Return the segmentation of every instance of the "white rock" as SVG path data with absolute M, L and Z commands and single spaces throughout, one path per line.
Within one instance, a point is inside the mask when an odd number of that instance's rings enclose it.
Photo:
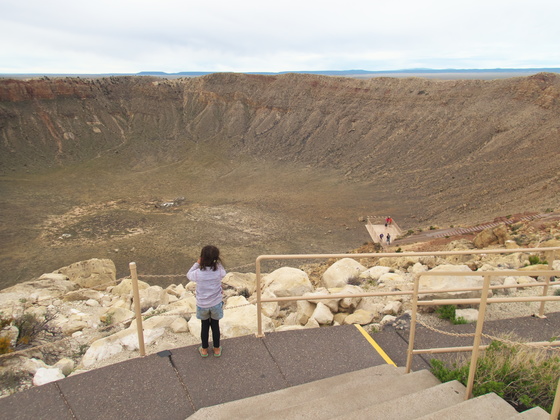
M 319 328 L 320 326 L 318 322 L 314 319 L 312 318 L 311 317 L 305 325 L 305 328 Z
M 138 335 L 136 329 L 132 330 L 128 329 L 114 335 L 119 335 L 119 343 L 121 344 L 122 348 L 130 351 L 139 350 L 139 345 Z M 164 334 L 165 330 L 162 326 L 162 328 L 148 329 L 143 330 L 144 345 L 148 345 L 154 342 L 158 338 Z M 123 333 L 128 332 L 128 335 Z
M 87 306 L 94 307 L 99 307 L 100 305 L 100 304 L 97 300 L 93 299 L 89 299 L 85 302 Z
M 356 310 L 364 310 L 371 313 L 375 316 L 378 316 L 384 308 L 384 304 L 380 303 L 376 303 L 375 299 L 372 297 L 363 297 L 360 302 L 356 308 Z
M 308 301 L 302 300 L 297 301 L 297 305 L 296 318 L 297 323 L 301 325 L 305 325 L 312 316 L 315 309 L 316 305 Z
M 355 312 L 349 315 L 344 319 L 343 324 L 356 324 L 365 325 L 371 323 L 375 315 L 365 310 L 356 310 Z
M 514 277 L 509 276 L 504 279 L 503 285 L 506 286 L 513 286 L 518 284 L 516 278 Z M 503 289 L 498 289 L 496 290 L 501 290 L 502 293 L 506 295 L 513 294 L 518 289 L 514 288 L 505 288 Z
M 375 281 L 376 281 L 384 274 L 389 273 L 391 269 L 390 267 L 380 266 L 376 266 L 368 269 L 364 271 L 360 274 L 360 278 L 364 278 L 371 279 Z
M 328 288 L 344 287 L 351 278 L 359 278 L 360 274 L 366 270 L 366 267 L 351 258 L 344 258 L 339 260 L 329 267 L 324 273 L 322 277 L 323 284 Z
M 62 358 L 52 366 L 55 368 L 58 368 L 62 373 L 64 376 L 68 376 L 73 371 L 75 366 L 75 362 L 71 359 L 67 358 Z
M 397 317 L 396 317 L 392 315 L 385 315 L 382 319 L 380 323 L 382 325 L 384 325 L 392 323 L 396 321 Z
M 132 279 L 128 278 L 123 280 L 116 286 L 112 289 L 112 293 L 119 296 L 127 296 L 132 295 Z M 147 289 L 150 285 L 142 281 L 138 281 L 138 286 L 139 290 Z
M 270 318 L 276 318 L 279 314 L 280 310 L 280 306 L 278 302 L 263 302 L 261 305 L 262 313 L 266 316 Z M 277 298 L 271 291 L 267 289 L 262 293 L 262 298 Z
M 238 293 L 245 289 L 249 292 L 249 296 L 256 292 L 256 273 L 244 273 L 230 272 L 222 279 L 222 283 L 233 288 Z
M 465 319 L 468 323 L 472 323 L 477 321 L 478 319 L 479 311 L 476 309 L 457 309 L 456 312 L 456 319 L 461 318 Z
M 404 277 L 399 274 L 395 273 L 386 273 L 381 276 L 378 280 L 379 282 L 390 283 L 401 283 L 405 282 L 405 281 Z
M 307 298 L 307 301 L 316 304 L 320 302 L 327 306 L 330 310 L 334 313 L 338 312 L 338 308 L 340 299 L 314 299 L 315 296 L 323 296 L 331 294 L 327 289 L 323 288 L 318 288 L 315 292 L 309 293 L 305 293 L 303 296 Z
M 428 271 L 428 267 L 424 265 L 419 262 L 417 262 L 412 266 L 408 268 L 408 272 L 412 274 L 415 274 L 423 272 Z
M 481 291 L 442 292 L 439 290 L 448 289 L 471 288 L 482 287 L 484 280 L 482 276 L 477 276 L 467 265 L 441 265 L 427 272 L 439 272 L 444 271 L 473 273 L 473 275 L 463 276 L 437 275 L 439 276 L 424 275 L 420 279 L 419 286 L 420 290 L 430 290 L 430 293 L 420 295 L 420 299 L 424 300 L 454 298 L 476 298 L 481 296 Z M 488 296 L 493 295 L 489 289 Z
M 170 326 L 171 331 L 175 333 L 185 333 L 189 331 L 188 326 L 187 320 L 183 317 L 177 317 L 172 323 Z
M 143 289 L 139 291 L 140 299 L 140 304 L 143 312 L 150 307 L 157 308 L 161 305 L 165 305 L 169 303 L 169 296 L 162 287 L 158 286 L 150 286 L 150 287 Z
M 39 368 L 49 368 L 49 366 L 45 364 L 42 360 L 34 358 L 25 358 L 19 365 L 20 369 L 24 372 L 27 372 L 33 375 L 35 375 Z
M 319 302 L 316 307 L 311 317 L 313 319 L 320 325 L 330 325 L 332 322 L 334 317 L 331 311 L 326 305 L 321 302 Z
M 343 298 L 339 303 L 339 307 L 349 311 L 353 311 L 357 307 L 360 302 L 362 298 L 360 296 L 355 298 Z M 346 285 L 346 286 L 339 290 L 336 294 L 343 294 L 341 295 L 350 294 L 356 294 L 365 293 L 361 287 L 357 286 L 350 285 Z
M 383 309 L 382 313 L 386 315 L 398 315 L 402 307 L 402 303 L 398 301 L 391 301 L 387 303 Z
M 313 291 L 313 287 L 306 273 L 302 270 L 289 267 L 282 267 L 263 277 L 264 284 L 265 284 L 263 292 L 268 291 L 277 297 L 301 296 L 305 293 Z M 280 307 L 295 307 L 295 303 L 281 303 Z
M 53 382 L 65 378 L 63 374 L 59 369 L 55 368 L 39 368 L 35 374 L 32 381 L 34 386 L 38 386 Z
M 107 322 L 108 319 L 111 324 L 119 324 L 124 322 L 129 321 L 135 318 L 134 312 L 128 309 L 117 307 L 111 307 L 100 320 Z
M 59 269 L 56 272 L 67 276 L 72 282 L 76 283 L 85 288 L 90 288 L 98 286 L 102 286 L 106 287 L 110 284 L 115 284 L 116 280 L 116 268 L 114 262 L 108 259 L 98 259 L 94 258 L 86 261 L 81 261 Z

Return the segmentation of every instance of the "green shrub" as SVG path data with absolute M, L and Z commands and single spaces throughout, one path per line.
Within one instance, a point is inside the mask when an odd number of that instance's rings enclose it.
M 545 260 L 541 260 L 539 256 L 535 255 L 531 255 L 530 257 L 529 255 L 529 263 L 530 265 L 543 264 L 547 264 L 549 263 Z
M 560 288 L 558 288 L 554 290 L 554 296 L 560 296 Z
M 560 373 L 560 357 L 548 354 L 546 350 L 524 346 L 514 346 L 494 340 L 479 359 L 474 381 L 473 396 L 478 396 L 493 392 L 505 399 L 519 411 L 523 411 L 538 405 L 550 413 Z M 458 362 L 449 367 L 439 360 L 433 359 L 431 362 L 433 374 L 442 382 L 457 380 L 466 385 L 470 361 Z
M 469 321 L 462 317 L 456 317 L 456 305 L 442 305 L 436 309 L 436 313 L 438 314 L 441 319 L 447 319 L 456 325 L 461 324 L 465 324 Z

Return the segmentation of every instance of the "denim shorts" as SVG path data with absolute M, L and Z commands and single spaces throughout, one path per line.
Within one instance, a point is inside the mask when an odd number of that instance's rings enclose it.
M 223 318 L 223 302 L 209 308 L 202 308 L 197 305 L 197 314 L 196 312 L 197 319 L 206 320 L 210 318 L 218 320 Z

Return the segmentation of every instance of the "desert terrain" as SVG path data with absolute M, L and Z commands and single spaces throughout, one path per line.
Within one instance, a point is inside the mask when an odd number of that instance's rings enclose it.
M 217 74 L 196 78 L 166 80 L 151 77 L 1 79 L 0 89 L 0 289 L 88 258 L 109 258 L 116 262 L 119 277 L 127 275 L 129 262 L 135 261 L 141 274 L 184 274 L 204 244 L 213 243 L 221 247 L 227 268 L 250 272 L 258 254 L 344 252 L 370 241 L 364 217 L 391 215 L 405 231 L 432 226 L 443 227 L 476 224 L 513 213 L 540 212 L 559 208 L 560 178 L 560 75 L 545 72 L 532 76 L 498 80 L 431 80 L 416 78 L 372 78 L 367 80 L 299 74 L 272 76 Z M 175 279 L 150 282 L 164 286 Z

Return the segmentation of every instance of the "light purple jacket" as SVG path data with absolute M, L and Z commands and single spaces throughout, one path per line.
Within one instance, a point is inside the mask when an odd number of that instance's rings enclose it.
M 222 302 L 222 289 L 221 282 L 226 273 L 225 269 L 219 263 L 215 272 L 209 267 L 203 270 L 202 271 L 197 261 L 190 269 L 187 274 L 187 278 L 191 281 L 196 282 L 196 296 L 197 306 L 204 308 L 210 308 Z

